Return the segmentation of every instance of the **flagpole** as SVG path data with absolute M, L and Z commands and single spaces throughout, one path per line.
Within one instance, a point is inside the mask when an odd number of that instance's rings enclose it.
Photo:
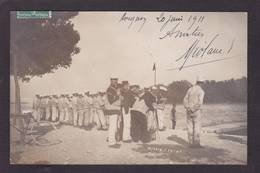
M 156 64 L 154 62 L 154 86 L 156 86 Z
M 156 136 L 156 141 L 158 138 L 158 142 L 160 140 L 159 129 L 159 123 L 157 109 L 155 109 L 154 113 L 156 121 L 156 127 L 157 125 L 156 131 L 157 135 Z M 156 81 L 156 69 L 157 71 L 156 67 L 156 63 L 155 62 L 153 67 L 154 73 L 154 85 L 155 87 L 157 82 Z M 156 99 L 156 104 L 157 102 L 157 97 L 155 97 Z

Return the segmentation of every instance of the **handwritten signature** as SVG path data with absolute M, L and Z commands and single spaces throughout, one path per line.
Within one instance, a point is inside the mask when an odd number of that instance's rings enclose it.
M 203 42 L 204 45 L 201 45 L 202 40 L 197 39 L 193 42 L 192 43 L 185 52 L 180 58 L 176 59 L 176 62 L 181 61 L 183 61 L 181 67 L 180 65 L 179 70 L 182 70 L 185 66 L 189 59 L 190 60 L 192 58 L 203 58 L 206 54 L 208 58 L 208 56 L 224 54 L 224 53 L 229 54 L 233 48 L 234 40 L 232 42 L 230 47 L 226 53 L 223 48 L 216 47 L 214 44 L 214 43 L 219 36 L 219 34 L 217 34 L 207 43 L 208 42 Z

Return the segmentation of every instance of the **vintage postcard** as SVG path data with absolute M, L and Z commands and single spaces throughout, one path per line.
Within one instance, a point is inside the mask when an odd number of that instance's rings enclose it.
M 10 11 L 10 153 L 10 164 L 57 164 L 66 165 L 111 164 L 116 165 L 173 164 L 247 165 L 247 12 L 188 12 L 100 11 Z

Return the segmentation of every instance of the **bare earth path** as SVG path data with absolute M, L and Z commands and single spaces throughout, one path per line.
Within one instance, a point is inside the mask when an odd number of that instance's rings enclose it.
M 228 135 L 212 133 L 209 128 L 202 129 L 204 131 L 201 136 L 201 142 L 204 147 L 199 149 L 192 149 L 187 146 L 187 136 L 186 131 L 182 129 L 176 130 L 167 129 L 166 131 L 160 132 L 160 141 L 154 141 L 148 144 L 136 143 L 121 143 L 121 147 L 117 149 L 108 148 L 106 140 L 107 135 L 107 131 L 98 131 L 96 130 L 88 131 L 71 126 L 64 125 L 55 130 L 51 130 L 42 137 L 51 141 L 58 140 L 63 141 L 56 145 L 47 146 L 27 145 L 15 145 L 11 146 L 11 154 L 13 157 L 13 162 L 20 164 L 102 164 L 247 164 L 247 151 L 246 136 Z

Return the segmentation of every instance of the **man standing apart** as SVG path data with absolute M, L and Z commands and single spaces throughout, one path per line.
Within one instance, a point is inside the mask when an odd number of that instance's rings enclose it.
M 105 100 L 105 105 L 106 111 L 109 116 L 109 120 L 108 137 L 109 147 L 114 148 L 119 148 L 120 146 L 120 145 L 116 143 L 116 134 L 117 130 L 118 118 L 121 112 L 120 111 L 121 104 L 120 95 L 120 91 L 118 85 L 118 79 L 116 78 L 111 78 L 111 83 L 107 90 L 107 96 Z
M 196 84 L 190 88 L 189 89 L 187 92 L 183 102 L 184 106 L 186 110 L 187 116 L 187 121 L 188 137 L 189 143 L 191 147 L 200 147 L 200 132 L 201 124 L 202 108 L 204 96 L 204 92 L 201 86 L 203 83 L 202 77 L 198 75 L 197 79 Z

